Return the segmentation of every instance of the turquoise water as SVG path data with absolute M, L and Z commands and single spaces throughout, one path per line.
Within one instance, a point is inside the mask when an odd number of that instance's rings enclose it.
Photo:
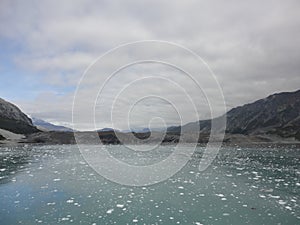
M 143 187 L 135 187 L 123 186 L 109 181 L 100 176 L 87 165 L 76 146 L 28 146 L 22 147 L 0 147 L 0 225 L 31 224 L 131 224 L 161 224 L 165 225 L 182 224 L 239 224 L 289 224 L 294 225 L 300 223 L 300 208 L 299 204 L 300 184 L 300 148 L 295 146 L 241 148 L 224 147 L 209 168 L 203 172 L 198 172 L 198 163 L 203 151 L 203 147 L 198 147 L 194 156 L 184 168 L 174 176 L 163 182 L 154 185 Z M 109 146 L 111 152 L 122 159 L 129 159 L 136 164 L 144 163 L 148 160 L 152 162 L 157 161 L 169 155 L 171 151 L 171 146 L 161 146 L 161 152 L 153 154 L 140 152 L 129 156 L 123 146 Z

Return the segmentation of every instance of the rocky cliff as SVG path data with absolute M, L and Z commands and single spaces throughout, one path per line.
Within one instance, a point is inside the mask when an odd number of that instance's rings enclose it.
M 31 119 L 25 114 L 16 106 L 0 98 L 0 128 L 6 130 L 19 134 L 28 134 L 36 132 L 40 131 L 32 124 L 32 123 Z

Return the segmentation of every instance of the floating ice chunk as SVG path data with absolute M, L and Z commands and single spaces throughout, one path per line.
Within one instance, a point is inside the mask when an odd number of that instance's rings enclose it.
M 261 191 L 268 193 L 274 192 L 273 191 L 273 189 L 271 188 L 269 189 L 261 189 Z
M 269 194 L 268 196 L 275 199 L 279 199 L 280 197 L 281 196 L 277 196 Z
M 50 206 L 51 205 L 55 205 L 57 203 L 53 202 L 50 202 L 46 204 Z
M 122 204 L 117 204 L 116 207 L 119 208 L 123 208 L 125 206 Z
M 220 197 L 224 197 L 224 195 L 222 194 L 216 194 L 216 196 Z
M 109 211 L 108 209 L 106 213 L 108 214 L 111 214 L 114 210 L 115 209 L 109 209 Z
M 282 200 L 277 201 L 279 202 L 279 204 L 283 205 L 287 203 L 288 202 L 286 202 Z

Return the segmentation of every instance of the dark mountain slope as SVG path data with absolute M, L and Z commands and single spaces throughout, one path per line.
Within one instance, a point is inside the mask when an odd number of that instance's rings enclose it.
M 286 92 L 272 95 L 264 99 L 259 100 L 253 103 L 245 105 L 241 107 L 234 108 L 227 113 L 227 133 L 239 133 L 243 134 L 260 133 L 273 133 L 278 134 L 281 136 L 289 136 L 293 135 L 299 131 L 300 125 L 300 90 L 294 92 Z
M 0 128 L 3 129 L 19 134 L 27 134 L 34 133 L 39 131 L 32 123 L 31 119 L 25 114 L 16 106 L 0 98 Z
M 271 95 L 266 98 L 256 101 L 252 103 L 237 107 L 232 109 L 226 113 L 227 121 L 226 133 L 233 134 L 242 134 L 246 135 L 257 134 L 275 134 L 285 138 L 292 137 L 299 139 L 300 133 L 300 90 L 293 92 L 285 92 Z M 178 133 L 182 128 L 186 131 L 195 131 L 198 126 L 194 123 L 190 123 L 180 127 L 171 127 L 167 130 L 172 133 Z M 200 121 L 200 129 L 202 133 L 206 133 L 210 131 L 211 124 L 211 120 Z

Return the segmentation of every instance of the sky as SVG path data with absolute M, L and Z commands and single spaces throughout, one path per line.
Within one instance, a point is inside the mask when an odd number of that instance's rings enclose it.
M 203 1 L 199 0 L 175 1 L 96 1 L 92 0 L 48 1 L 34 1 L 0 0 L 0 97 L 17 105 L 28 115 L 61 125 L 72 126 L 72 109 L 75 91 L 79 90 L 80 96 L 76 101 L 77 129 L 93 129 L 88 118 L 95 117 L 96 128 L 113 127 L 126 130 L 129 118 L 131 127 L 143 127 L 152 123 L 155 128 L 162 124 L 169 125 L 189 122 L 210 117 L 209 104 L 217 106 L 216 115 L 223 112 L 222 104 L 217 96 L 220 90 L 211 84 L 206 65 L 212 70 L 224 96 L 224 103 L 227 109 L 257 100 L 274 93 L 299 89 L 300 79 L 300 2 L 296 0 L 278 1 L 231 1 Z M 198 64 L 184 52 L 168 48 L 168 44 L 164 44 L 157 48 L 147 44 L 138 50 L 128 49 L 114 56 L 99 68 L 95 65 L 94 73 L 82 79 L 83 75 L 96 59 L 112 49 L 124 44 L 142 40 L 157 40 L 174 43 L 191 50 L 205 61 L 205 65 L 201 62 L 200 82 L 202 86 L 201 90 L 193 84 L 187 75 L 175 68 L 157 63 L 140 64 L 131 66 L 120 71 L 105 87 L 99 97 L 100 87 L 108 76 L 107 72 L 118 62 L 125 62 L 155 54 L 159 58 L 174 60 L 195 71 Z M 94 115 L 89 110 L 92 102 L 95 110 Z M 208 104 L 206 95 L 212 96 Z M 186 96 L 192 96 L 192 102 Z

